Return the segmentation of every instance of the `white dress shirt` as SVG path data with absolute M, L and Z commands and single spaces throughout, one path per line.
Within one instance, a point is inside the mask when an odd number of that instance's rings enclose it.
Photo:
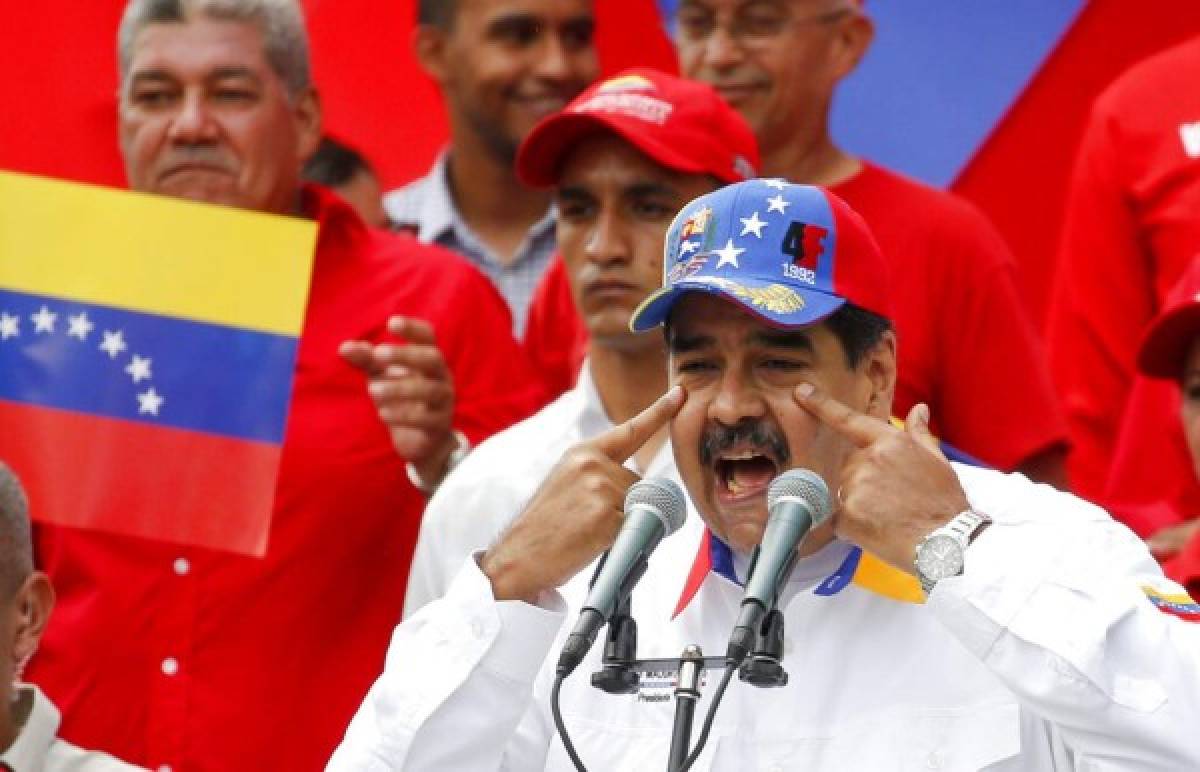
M 1200 746 L 1192 733 L 1200 721 L 1200 625 L 1166 613 L 1150 599 L 1182 592 L 1162 575 L 1141 541 L 1101 510 L 1075 497 L 1012 475 L 954 465 L 973 507 L 996 521 L 968 549 L 964 574 L 938 582 L 925 605 L 894 601 L 852 582 L 831 596 L 814 593 L 819 577 L 849 549 L 838 541 L 798 564 L 799 579 L 784 602 L 786 687 L 761 690 L 734 679 L 725 696 L 697 770 L 986 770 L 1001 772 L 1200 769 Z M 587 587 L 586 571 L 538 606 L 494 599 L 487 578 L 469 560 L 444 596 L 396 628 L 384 672 L 370 690 L 328 767 L 332 770 L 571 770 L 550 716 L 549 695 L 558 651 Z M 668 683 L 648 683 L 636 695 L 612 696 L 590 687 L 589 674 L 601 666 L 599 642 L 561 690 L 565 725 L 583 761 L 593 770 L 649 770 L 666 768 L 674 707 Z M 671 618 L 689 565 L 660 550 L 632 597 L 642 657 L 678 657 L 685 644 L 699 644 L 707 655 L 723 655 L 743 590 L 716 573 L 709 573 L 683 613 Z M 721 674 L 710 671 L 697 710 L 697 730 Z M 681 535 L 695 552 L 696 530 Z
M 61 721 L 59 709 L 34 685 L 19 685 L 17 689 L 13 712 L 20 731 L 12 745 L 0 755 L 0 765 L 6 765 L 15 772 L 136 772 L 143 768 L 130 765 L 107 754 L 82 750 L 59 738 L 57 734 Z

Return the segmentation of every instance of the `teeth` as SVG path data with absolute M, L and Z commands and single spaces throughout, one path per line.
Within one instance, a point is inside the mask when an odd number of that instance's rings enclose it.
M 750 451 L 745 451 L 744 453 L 724 456 L 724 460 L 730 461 L 747 460 L 758 457 L 760 454 Z

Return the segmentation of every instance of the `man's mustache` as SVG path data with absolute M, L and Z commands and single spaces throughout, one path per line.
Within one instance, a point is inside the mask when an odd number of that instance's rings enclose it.
M 700 439 L 699 455 L 703 464 L 711 466 L 719 455 L 725 451 L 738 446 L 749 446 L 767 450 L 766 455 L 782 467 L 790 460 L 790 452 L 785 438 L 776 426 L 769 422 L 753 419 L 744 419 L 731 427 L 718 424 L 706 428 Z
M 212 167 L 232 173 L 236 171 L 236 165 L 224 150 L 216 145 L 207 144 L 178 145 L 170 149 L 164 157 L 161 165 L 165 168 L 195 164 Z

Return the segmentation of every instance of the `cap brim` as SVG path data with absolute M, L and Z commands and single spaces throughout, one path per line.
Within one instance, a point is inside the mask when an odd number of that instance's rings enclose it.
M 1170 312 L 1157 320 L 1146 333 L 1140 346 L 1137 361 L 1138 368 L 1142 373 L 1154 377 L 1175 379 L 1181 375 L 1193 343 L 1200 335 L 1200 304 L 1191 304 Z
M 599 112 L 577 113 L 561 112 L 544 120 L 536 126 L 519 148 L 515 166 L 518 178 L 525 185 L 535 188 L 549 188 L 558 184 L 563 160 L 567 152 L 585 137 L 600 133 L 614 133 L 637 148 L 657 163 L 679 172 L 690 173 L 710 173 L 727 182 L 737 181 L 728 174 L 722 175 L 643 132 L 636 131 L 630 119 Z
M 676 302 L 685 294 L 698 291 L 718 295 L 738 304 L 751 314 L 773 327 L 790 328 L 809 325 L 822 321 L 846 303 L 845 299 L 815 290 L 804 290 L 791 285 L 782 285 L 779 281 L 744 278 L 734 281 L 712 277 L 699 277 L 695 279 L 682 279 L 653 293 L 644 300 L 634 312 L 630 321 L 630 328 L 635 332 L 645 332 L 665 322 Z M 780 289 L 791 291 L 799 301 L 799 308 L 790 296 L 781 304 L 775 294 Z

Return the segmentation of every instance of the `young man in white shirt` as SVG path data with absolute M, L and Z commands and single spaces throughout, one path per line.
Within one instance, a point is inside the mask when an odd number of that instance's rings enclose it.
M 661 281 L 661 243 L 675 211 L 692 197 L 751 175 L 758 153 L 747 124 L 708 87 L 651 70 L 637 69 L 621 73 L 588 89 L 561 113 L 539 125 L 520 149 L 517 168 L 530 185 L 553 188 L 558 211 L 558 239 L 571 279 L 575 303 L 589 330 L 592 348 L 575 387 L 536 415 L 479 446 L 445 481 L 426 509 L 406 595 L 405 616 L 443 594 L 469 554 L 487 545 L 515 517 L 565 449 L 631 418 L 666 390 L 666 352 L 662 336 L 636 335 L 628 327 L 633 310 Z M 665 431 L 644 446 L 631 464 L 641 475 L 674 475 Z

